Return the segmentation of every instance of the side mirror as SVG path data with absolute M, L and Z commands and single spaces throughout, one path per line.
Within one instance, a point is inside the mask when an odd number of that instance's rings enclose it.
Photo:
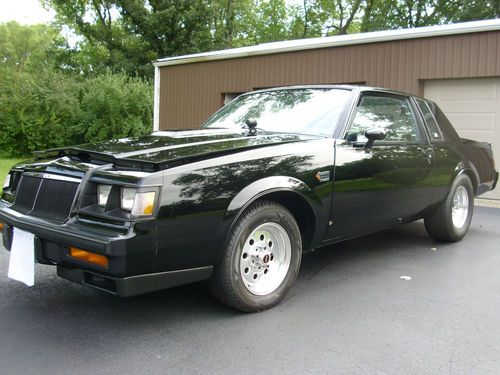
M 368 140 L 365 145 L 365 148 L 371 148 L 376 140 L 381 140 L 385 139 L 387 135 L 384 130 L 383 130 L 379 128 L 372 128 L 374 129 L 369 129 L 365 131 L 365 136 Z

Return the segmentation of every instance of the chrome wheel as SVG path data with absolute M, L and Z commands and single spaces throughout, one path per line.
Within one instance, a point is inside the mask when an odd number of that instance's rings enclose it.
M 453 197 L 452 215 L 452 219 L 453 225 L 457 228 L 462 228 L 466 222 L 468 216 L 469 208 L 469 198 L 467 189 L 463 186 L 458 186 Z
M 281 284 L 287 275 L 291 262 L 291 244 L 289 236 L 285 229 L 279 224 L 272 222 L 268 222 L 257 227 L 247 238 L 240 257 L 240 271 L 245 288 L 254 295 L 266 295 L 275 291 Z

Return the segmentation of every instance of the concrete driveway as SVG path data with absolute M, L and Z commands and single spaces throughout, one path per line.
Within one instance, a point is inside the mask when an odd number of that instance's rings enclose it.
M 297 283 L 284 303 L 271 310 L 257 314 L 242 314 L 226 308 L 212 299 L 204 283 L 197 284 L 130 299 L 121 299 L 59 279 L 51 267 L 37 266 L 36 285 L 31 289 L 7 278 L 8 252 L 0 250 L 0 373 L 5 374 L 174 374 L 178 373 L 273 374 L 279 373 L 394 374 L 500 374 L 500 209 L 477 207 L 469 234 L 462 242 L 455 244 L 435 243 L 426 235 L 422 221 L 320 250 L 305 256 Z

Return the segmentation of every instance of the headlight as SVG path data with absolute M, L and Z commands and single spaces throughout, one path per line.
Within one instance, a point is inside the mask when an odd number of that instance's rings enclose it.
M 154 208 L 155 204 L 156 192 L 137 192 L 137 189 L 133 188 L 121 188 L 121 208 L 124 210 L 130 211 L 132 217 L 150 216 L 154 214 Z
M 155 192 L 141 192 L 136 194 L 135 200 L 131 214 L 134 217 L 149 216 L 153 215 L 154 211 L 155 200 L 156 194 Z
M 10 185 L 11 176 L 10 172 L 6 177 L 6 178 L 3 185 L 3 189 L 7 189 Z
M 101 206 L 105 207 L 107 203 L 112 187 L 111 185 L 98 185 L 97 188 L 98 201 L 98 205 Z
M 124 210 L 128 211 L 132 211 L 133 208 L 136 195 L 137 189 L 133 188 L 122 188 L 121 191 L 121 208 Z

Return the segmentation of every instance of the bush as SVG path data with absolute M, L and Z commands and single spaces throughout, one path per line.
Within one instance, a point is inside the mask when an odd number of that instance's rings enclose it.
M 153 108 L 152 83 L 138 78 L 131 78 L 123 74 L 108 74 L 84 80 L 46 69 L 42 69 L 37 73 L 24 72 L 0 71 L 0 153 L 15 156 L 26 155 L 35 150 L 57 147 L 121 137 L 136 136 L 150 132 L 152 128 Z
M 153 95 L 152 84 L 139 78 L 131 78 L 123 74 L 109 74 L 104 75 L 89 79 L 83 84 L 81 100 L 82 121 L 78 127 L 74 128 L 74 134 L 87 142 L 92 142 L 116 138 L 142 135 L 152 131 L 153 107 Z
M 0 146 L 3 153 L 16 156 L 28 154 L 30 151 L 42 148 L 58 147 L 64 145 L 69 139 L 70 131 L 67 125 L 78 121 L 80 105 L 75 94 L 78 86 L 73 80 L 67 78 L 61 74 L 41 71 L 38 75 L 23 73 L 2 78 L 0 93 Z

